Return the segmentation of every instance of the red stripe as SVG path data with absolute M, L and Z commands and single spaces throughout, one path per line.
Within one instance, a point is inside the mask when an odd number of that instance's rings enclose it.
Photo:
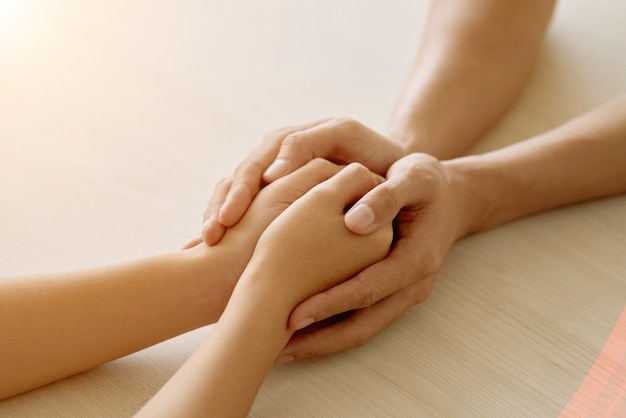
M 626 307 L 617 322 L 612 332 L 595 362 L 585 378 L 561 414 L 559 418 L 580 417 L 626 417 Z

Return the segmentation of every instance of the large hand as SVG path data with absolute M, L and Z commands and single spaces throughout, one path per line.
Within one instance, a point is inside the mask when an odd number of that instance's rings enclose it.
M 434 281 L 448 250 L 455 241 L 467 233 L 471 216 L 466 209 L 468 193 L 447 163 L 442 163 L 425 154 L 412 154 L 394 163 L 389 170 L 386 181 L 378 186 L 361 199 L 344 217 L 347 227 L 358 233 L 369 234 L 396 217 L 398 239 L 388 257 L 366 269 L 352 279 L 310 298 L 298 306 L 291 315 L 289 325 L 292 329 L 299 329 L 337 314 L 353 311 L 347 318 L 328 326 L 311 330 L 293 338 L 283 351 L 279 361 L 316 356 L 362 345 L 400 316 L 402 312 L 413 305 L 426 299 L 432 289 Z
M 214 193 L 204 215 L 202 238 L 209 246 L 219 242 L 228 227 L 236 224 L 242 217 L 265 182 L 270 183 L 302 166 L 312 159 L 319 157 L 340 163 L 359 162 L 378 174 L 384 174 L 392 163 L 406 154 L 405 150 L 398 144 L 353 120 L 334 118 L 303 125 L 285 128 L 272 132 L 265 137 L 261 145 L 256 149 L 237 167 L 231 184 L 225 192 Z

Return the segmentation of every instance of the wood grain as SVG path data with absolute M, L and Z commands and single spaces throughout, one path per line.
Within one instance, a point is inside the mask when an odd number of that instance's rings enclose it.
M 80 2 L 68 0 L 49 2 L 8 0 L 0 40 L 0 275 L 12 275 L 96 265 L 176 249 L 199 231 L 201 214 L 215 182 L 229 173 L 269 129 L 335 115 L 348 115 L 380 130 L 384 125 L 415 52 L 427 5 L 426 1 L 312 2 L 267 1 L 263 2 Z M 274 367 L 250 413 L 253 417 L 420 416 L 557 416 L 588 372 L 626 302 L 626 196 L 549 211 L 461 241 L 450 252 L 430 300 L 414 308 L 363 348 L 325 357 Z M 619 0 L 562 0 L 529 85 L 511 111 L 472 152 L 497 148 L 547 130 L 626 91 L 626 3 Z M 99 368 L 0 403 L 0 416 L 128 416 L 138 409 L 184 361 L 210 329 L 201 329 Z

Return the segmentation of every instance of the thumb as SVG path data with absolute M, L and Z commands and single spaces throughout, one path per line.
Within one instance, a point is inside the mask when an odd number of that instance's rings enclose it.
M 289 133 L 282 138 L 278 152 L 272 163 L 263 173 L 263 181 L 270 183 L 296 170 L 315 158 L 326 156 L 329 138 L 326 123 L 331 119 L 323 119 L 308 125 L 302 127 Z
M 388 154 L 395 154 L 396 148 L 391 146 L 387 139 L 372 131 L 354 120 L 342 118 L 332 118 L 310 127 L 291 133 L 284 138 L 275 160 L 263 174 L 263 179 L 269 183 L 283 176 L 300 167 L 315 158 L 325 158 L 337 163 L 346 164 L 357 161 L 362 163 L 375 172 L 382 173 L 386 170 L 391 162 Z M 379 150 L 382 152 L 376 152 L 372 150 Z
M 419 211 L 425 203 L 432 200 L 445 180 L 440 162 L 431 156 L 424 154 L 411 154 L 394 162 L 387 172 L 387 181 L 378 185 L 357 202 L 345 215 L 344 220 L 346 227 L 353 232 L 359 234 L 370 234 L 387 224 L 397 216 L 401 209 L 411 207 L 413 211 Z
M 405 189 L 405 180 L 399 179 L 390 179 L 374 188 L 356 203 L 344 216 L 344 222 L 347 228 L 353 232 L 358 234 L 365 235 L 370 234 L 389 224 L 397 215 L 401 209 L 405 206 L 410 195 L 410 191 Z
M 326 135 L 327 128 L 319 129 L 317 126 L 309 129 L 291 133 L 285 137 L 280 147 L 278 154 L 273 162 L 263 173 L 263 180 L 270 183 L 292 172 L 304 165 L 309 161 L 318 157 L 326 158 L 331 151 L 327 149 L 329 146 L 328 135 Z

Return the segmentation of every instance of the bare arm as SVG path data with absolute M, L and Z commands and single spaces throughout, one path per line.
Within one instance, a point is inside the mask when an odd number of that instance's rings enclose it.
M 380 216 L 362 232 L 369 233 L 396 217 L 399 238 L 389 256 L 360 273 L 357 277 L 309 299 L 295 309 L 290 319 L 290 326 L 296 329 L 339 313 L 352 311 L 349 319 L 292 339 L 283 353 L 283 357 L 299 358 L 330 353 L 365 343 L 409 307 L 426 299 L 431 291 L 438 272 L 449 249 L 455 241 L 468 234 L 492 228 L 509 221 L 537 212 L 582 201 L 626 192 L 626 95 L 545 134 L 484 155 L 466 157 L 440 162 L 426 154 L 412 154 L 396 162 L 389 170 L 386 182 L 376 187 L 357 203 L 346 216 L 346 222 L 351 223 L 350 215 L 362 205 L 368 205 Z
M 90 368 L 141 349 L 174 336 L 217 320 L 235 283 L 221 280 L 226 274 L 217 261 L 222 250 L 207 252 L 199 248 L 191 250 L 92 270 L 2 280 L 0 295 L 0 330 L 2 336 L 0 346 L 0 398 L 4 398 Z
M 383 175 L 391 164 L 408 153 L 421 152 L 430 154 L 439 159 L 458 157 L 482 136 L 501 116 L 518 95 L 530 72 L 556 0 L 532 0 L 520 2 L 505 2 L 498 0 L 434 0 L 432 4 L 426 29 L 415 64 L 390 121 L 386 137 L 350 119 L 336 118 L 280 129 L 267 135 L 260 146 L 236 168 L 233 186 L 225 198 L 217 199 L 214 195 L 205 213 L 202 236 L 207 244 L 212 245 L 219 241 L 228 227 L 236 224 L 265 182 L 271 182 L 301 166 L 311 159 L 318 157 L 346 163 L 356 161 Z
M 0 278 L 0 399 L 82 371 L 201 326 L 215 322 L 220 317 L 234 287 L 250 258 L 261 232 L 288 206 L 312 187 L 334 175 L 340 168 L 326 161 L 317 160 L 264 189 L 240 223 L 231 229 L 220 245 L 209 248 L 203 245 L 188 250 L 96 269 L 19 278 Z M 222 181 L 215 190 L 217 194 L 225 193 L 230 183 Z
M 459 156 L 491 127 L 517 97 L 531 70 L 556 0 L 534 0 L 514 2 L 495 0 L 433 0 L 424 37 L 414 66 L 391 119 L 387 132 L 390 137 L 400 142 L 411 152 L 425 152 L 442 160 Z
M 343 209 L 377 184 L 367 169 L 357 165 L 347 167 L 334 177 L 315 188 L 278 217 L 262 235 L 253 257 L 236 287 L 223 316 L 202 346 L 139 414 L 149 416 L 212 416 L 227 417 L 246 416 L 258 389 L 278 354 L 294 332 L 287 327 L 287 320 L 292 309 L 305 298 L 350 277 L 356 272 L 385 256 L 391 243 L 391 224 L 366 238 L 349 232 L 343 223 Z
M 468 180 L 468 191 L 481 197 L 475 200 L 479 205 L 473 208 L 478 212 L 470 229 L 477 231 L 491 228 L 514 219 L 533 213 L 578 202 L 626 192 L 626 95 L 618 99 L 573 120 L 550 132 L 505 148 L 479 156 L 467 157 L 449 162 L 451 168 Z

